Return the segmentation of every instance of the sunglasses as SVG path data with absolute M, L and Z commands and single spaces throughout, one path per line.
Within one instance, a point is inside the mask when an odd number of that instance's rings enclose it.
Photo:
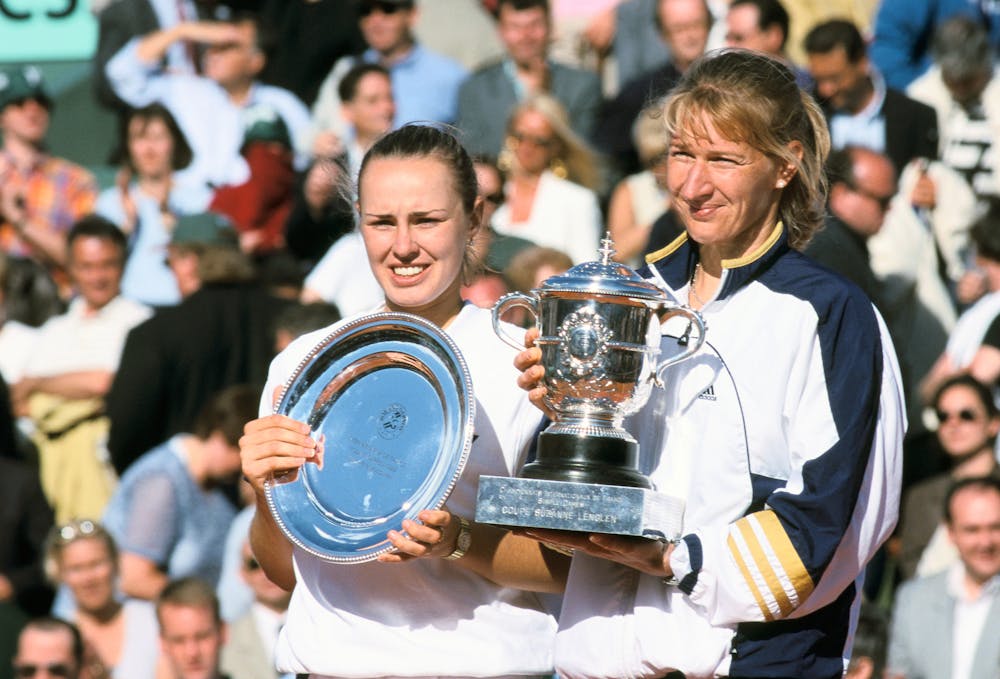
M 548 148 L 554 143 L 554 139 L 550 137 L 543 137 L 535 135 L 514 132 L 511 136 L 517 143 L 528 143 L 540 148 Z
M 24 678 L 32 677 L 42 672 L 51 676 L 67 678 L 71 676 L 72 667 L 66 664 L 58 663 L 56 664 L 43 665 L 27 664 L 17 664 L 13 665 L 13 670 L 15 677 Z
M 244 566 L 246 570 L 250 572 L 254 572 L 260 569 L 261 567 L 260 563 L 253 557 L 248 557 L 244 562 Z
M 482 195 L 482 199 L 495 205 L 498 205 L 502 203 L 504 199 L 504 195 L 502 191 L 497 191 L 497 192 Z
M 968 409 L 963 409 L 956 412 L 949 412 L 941 410 L 936 410 L 936 415 L 939 422 L 943 424 L 953 417 L 957 417 L 958 420 L 964 422 L 973 422 L 980 418 L 974 410 Z
M 400 4 L 388 2 L 363 2 L 359 7 L 359 13 L 361 17 L 368 17 L 377 10 L 383 14 L 390 15 L 402 10 L 410 8 L 405 4 Z
M 87 519 L 82 520 L 73 520 L 57 528 L 56 533 L 58 539 L 61 543 L 66 544 L 79 538 L 92 536 L 100 530 L 98 526 L 94 521 Z
M 848 184 L 849 188 L 855 193 L 876 202 L 883 213 L 888 211 L 894 196 L 893 195 L 885 196 L 880 196 L 852 184 Z

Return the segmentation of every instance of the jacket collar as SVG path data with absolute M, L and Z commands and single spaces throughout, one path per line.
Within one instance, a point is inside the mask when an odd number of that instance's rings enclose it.
M 757 277 L 771 266 L 775 260 L 790 249 L 787 239 L 787 233 L 780 220 L 763 244 L 756 250 L 740 258 L 723 260 L 723 273 L 720 287 L 714 299 L 725 299 Z M 653 276 L 661 279 L 673 292 L 682 289 L 689 283 L 699 258 L 697 243 L 690 240 L 685 232 L 665 247 L 646 256 L 647 265 L 638 271 L 645 277 Z

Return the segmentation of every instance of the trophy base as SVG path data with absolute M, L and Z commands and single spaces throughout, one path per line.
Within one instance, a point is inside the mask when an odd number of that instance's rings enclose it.
M 526 527 L 671 539 L 680 536 L 684 502 L 678 498 L 644 488 L 521 478 L 480 476 L 475 518 L 477 522 L 516 527 Z
M 537 446 L 537 459 L 526 465 L 519 474 L 520 478 L 652 489 L 651 481 L 635 469 L 638 456 L 638 445 L 635 441 L 617 438 L 577 435 L 544 431 L 539 435 Z

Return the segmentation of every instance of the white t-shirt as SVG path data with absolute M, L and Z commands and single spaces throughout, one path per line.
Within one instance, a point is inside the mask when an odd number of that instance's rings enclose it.
M 297 583 L 275 654 L 279 670 L 331 677 L 383 677 L 392 676 L 489 677 L 550 674 L 556 622 L 537 594 L 499 586 L 453 562 L 440 559 L 418 559 L 399 564 L 366 563 L 359 565 L 331 564 L 296 548 L 294 562 Z M 467 304 L 446 331 L 462 351 L 472 378 L 476 398 L 475 437 L 467 464 L 447 502 L 450 510 L 466 518 L 474 515 L 478 477 L 483 474 L 509 476 L 518 470 L 542 418 L 516 384 L 517 373 L 512 364 L 514 351 L 493 334 L 490 311 Z M 300 337 L 273 361 L 261 406 L 262 415 L 271 412 L 268 396 L 289 377 L 307 351 L 333 331 L 331 327 Z

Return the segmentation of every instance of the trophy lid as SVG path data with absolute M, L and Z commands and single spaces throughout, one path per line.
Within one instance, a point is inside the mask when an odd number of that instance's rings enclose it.
M 537 290 L 541 293 L 580 292 L 614 295 L 652 301 L 663 301 L 666 295 L 660 288 L 644 280 L 629 267 L 610 259 L 616 253 L 609 232 L 601 241 L 601 246 L 598 250 L 599 260 L 584 262 L 573 267 L 564 273 L 547 278 Z

